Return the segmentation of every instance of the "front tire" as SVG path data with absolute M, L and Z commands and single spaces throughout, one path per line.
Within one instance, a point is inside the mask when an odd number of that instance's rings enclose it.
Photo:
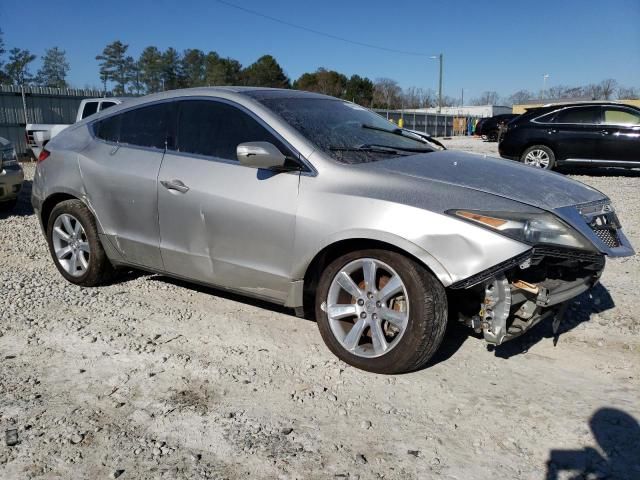
M 521 162 L 527 165 L 547 170 L 551 170 L 554 168 L 556 161 L 554 152 L 548 147 L 544 145 L 534 145 L 525 150 L 525 151 L 521 156 Z
M 49 249 L 55 264 L 59 271 L 65 279 L 74 284 L 87 287 L 97 286 L 111 280 L 114 269 L 108 259 L 99 239 L 95 219 L 85 204 L 78 200 L 69 200 L 60 203 L 54 207 L 47 222 L 47 238 Z
M 340 257 L 327 266 L 321 276 L 316 294 L 316 317 L 321 335 L 328 348 L 342 360 L 358 368 L 376 373 L 393 374 L 415 370 L 425 365 L 438 349 L 444 336 L 447 320 L 447 300 L 444 287 L 425 267 L 400 254 L 384 250 L 373 249 L 352 252 Z

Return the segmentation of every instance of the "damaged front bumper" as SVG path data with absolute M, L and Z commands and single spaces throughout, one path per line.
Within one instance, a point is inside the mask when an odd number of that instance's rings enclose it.
M 481 331 L 488 342 L 498 345 L 522 334 L 541 321 L 557 313 L 565 302 L 592 288 L 599 280 L 605 265 L 605 257 L 622 257 L 634 255 L 634 250 L 622 231 L 619 221 L 608 199 L 596 202 L 557 209 L 555 213 L 591 242 L 597 250 L 591 251 L 560 247 L 546 246 L 535 247 L 517 256 L 450 286 L 460 320 L 477 331 Z
M 543 320 L 555 314 L 563 303 L 590 289 L 598 282 L 605 265 L 605 255 L 566 249 L 534 248 L 501 270 L 492 272 L 482 278 L 476 276 L 474 285 L 465 285 L 463 281 L 453 285 L 454 292 L 458 291 L 459 319 L 482 334 L 489 343 L 498 345 L 522 334 Z

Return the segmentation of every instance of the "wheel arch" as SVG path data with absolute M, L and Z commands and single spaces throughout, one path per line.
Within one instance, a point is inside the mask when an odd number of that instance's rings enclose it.
M 46 233 L 48 226 L 49 218 L 55 206 L 64 201 L 71 200 L 78 200 L 82 201 L 79 197 L 70 193 L 66 192 L 57 192 L 50 195 L 43 201 L 41 209 L 40 217 L 43 228 Z
M 337 258 L 352 251 L 370 249 L 380 249 L 395 252 L 413 260 L 427 269 L 446 287 L 452 283 L 450 275 L 447 271 L 434 257 L 415 245 L 405 240 L 400 242 L 391 242 L 385 239 L 358 236 L 347 238 L 337 239 L 327 244 L 316 253 L 305 269 L 303 277 L 302 304 L 306 314 L 313 311 L 315 292 L 320 276 L 325 267 Z

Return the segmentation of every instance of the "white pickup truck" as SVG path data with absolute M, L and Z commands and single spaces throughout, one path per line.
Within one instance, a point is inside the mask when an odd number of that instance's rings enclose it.
M 26 124 L 26 139 L 27 145 L 32 151 L 37 159 L 38 158 L 44 146 L 56 135 L 69 126 L 68 124 Z M 111 97 L 109 98 L 103 98 L 85 99 L 81 101 L 76 117 L 76 122 L 105 109 L 122 103 L 124 99 Z

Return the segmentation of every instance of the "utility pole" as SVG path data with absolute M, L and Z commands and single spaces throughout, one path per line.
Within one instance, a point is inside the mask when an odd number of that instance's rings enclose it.
M 549 74 L 544 74 L 543 77 L 543 87 L 542 97 L 543 99 L 546 94 L 546 82 L 549 77 Z
M 463 107 L 464 105 L 464 88 L 462 88 L 461 91 L 461 105 L 459 106 Z
M 438 113 L 441 113 L 442 105 L 442 95 L 443 73 L 443 55 L 441 52 L 439 55 L 429 57 L 432 59 L 438 59 L 439 61 L 439 82 L 438 103 Z

